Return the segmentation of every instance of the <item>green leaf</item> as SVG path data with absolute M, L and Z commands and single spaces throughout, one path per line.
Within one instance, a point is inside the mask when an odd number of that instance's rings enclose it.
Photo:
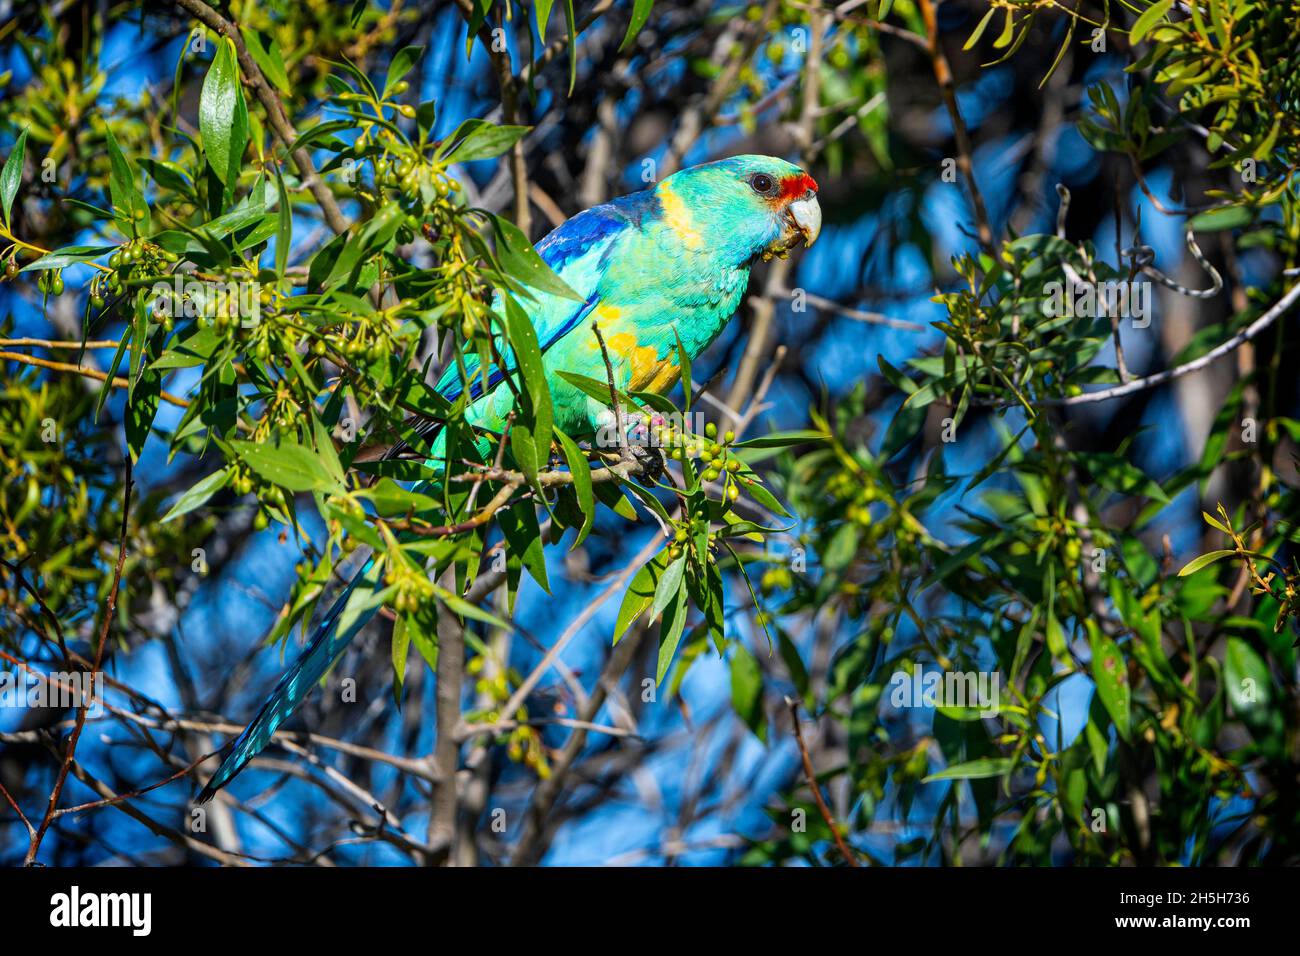
M 278 446 L 239 440 L 229 443 L 237 455 L 254 471 L 264 479 L 293 492 L 324 491 L 333 490 L 338 485 L 315 452 L 301 445 L 285 442 Z
M 823 432 L 811 429 L 802 429 L 776 432 L 734 443 L 732 447 L 737 449 L 744 448 L 775 448 L 787 447 L 802 443 L 828 441 L 830 436 Z
M 887 429 L 880 451 L 881 460 L 887 461 L 900 451 L 916 437 L 926 420 L 929 401 L 904 402 L 893 417 Z
M 514 630 L 513 624 L 469 602 L 452 592 L 436 586 L 435 591 L 439 600 L 460 616 L 472 619 L 509 632 Z
M 149 228 L 148 208 L 137 184 L 134 170 L 122 153 L 111 128 L 106 128 L 106 145 L 110 163 L 110 192 L 115 212 L 119 218 L 129 224 L 127 228 L 122 230 L 125 235 L 131 236 L 137 231 L 147 232 Z
M 208 501 L 214 494 L 225 486 L 231 474 L 228 468 L 223 468 L 202 479 L 185 492 L 173 505 L 159 522 L 164 524 L 199 507 Z
M 658 580 L 663 572 L 662 557 L 667 552 L 662 552 L 645 564 L 634 576 L 623 599 L 617 616 L 613 638 L 613 643 L 617 643 L 632 624 L 654 601 Z
M 662 685 L 682 637 L 689 611 L 689 601 L 685 590 L 677 592 L 664 615 L 660 631 L 660 641 L 656 672 L 656 685 Z
M 149 157 L 140 157 L 139 162 L 146 172 L 159 186 L 188 197 L 193 195 L 193 184 L 184 170 L 177 164 L 164 160 L 156 160 Z M 102 210 L 97 210 L 93 207 L 88 207 L 98 214 L 102 214 Z
M 654 620 L 680 592 L 687 563 L 687 556 L 683 553 L 680 557 L 668 565 L 656 585 L 654 597 L 650 610 L 649 619 Z
M 424 47 L 418 46 L 406 46 L 397 52 L 393 57 L 387 72 L 383 92 L 383 98 L 387 98 L 394 88 L 406 75 L 411 69 L 422 53 Z
M 1131 44 L 1136 44 L 1141 41 L 1143 37 L 1163 19 L 1173 5 L 1173 0 L 1159 0 L 1146 10 L 1138 17 L 1130 31 L 1129 38 Z
M 806 698 L 809 692 L 810 681 L 808 671 L 798 650 L 789 636 L 784 630 L 778 630 L 778 649 L 786 668 L 798 694 Z
M 154 369 L 146 368 L 130 390 L 126 411 L 125 430 L 128 449 L 133 462 L 138 462 L 139 456 L 148 437 L 158 408 L 161 391 L 161 374 Z
M 413 643 L 432 671 L 436 672 L 438 648 L 436 631 L 437 623 L 437 606 L 431 602 L 425 602 L 413 613 L 404 614 L 401 618 L 404 622 L 406 634 Z
M 1179 577 L 1188 576 L 1226 557 L 1232 556 L 1236 552 L 1231 549 L 1221 549 L 1202 554 L 1186 564 L 1178 573 Z
M 741 484 L 743 492 L 764 508 L 781 517 L 793 517 L 790 513 L 772 493 L 764 486 L 756 475 L 749 473 L 746 477 L 750 478 L 751 482 Z
M 736 713 L 751 731 L 762 740 L 766 740 L 766 721 L 762 703 L 762 673 L 756 658 L 742 643 L 736 642 L 730 668 L 732 705 Z
M 25 127 L 19 134 L 12 150 L 0 174 L 0 213 L 3 217 L 6 228 L 9 228 L 11 207 L 21 181 L 25 154 L 25 147 L 28 131 Z
M 554 4 L 554 0 L 535 0 L 533 5 L 535 21 L 538 35 L 545 44 L 546 38 L 546 31 L 551 12 Z
M 842 523 L 833 535 L 822 556 L 822 564 L 825 569 L 832 572 L 841 571 L 851 563 L 857 552 L 859 539 L 859 527 L 855 522 L 847 521 Z
M 1241 717 L 1251 726 L 1256 728 L 1267 726 L 1269 719 L 1276 716 L 1276 695 L 1273 689 L 1273 678 L 1265 659 L 1245 640 L 1239 637 L 1228 637 L 1224 660 L 1224 685 L 1233 713 Z
M 378 92 L 366 74 L 344 55 L 339 62 L 322 57 L 321 61 L 346 73 L 353 79 L 357 86 L 356 88 L 367 95 L 378 98 Z
M 463 122 L 445 142 L 441 150 L 451 149 L 441 157 L 447 165 L 495 157 L 504 153 L 529 131 L 530 127 L 514 125 L 496 125 L 480 119 L 471 119 Z
M 1068 643 L 1062 628 L 1054 612 L 1049 611 L 1045 624 L 1044 635 L 1048 648 L 1053 657 L 1059 660 L 1068 660 Z
M 377 513 L 385 517 L 400 516 L 412 512 L 418 513 L 432 510 L 438 508 L 438 502 L 430 496 L 405 489 L 389 478 L 383 477 L 373 487 L 357 492 L 358 496 L 368 498 L 374 505 Z
M 400 707 L 407 662 L 411 640 L 410 633 L 407 626 L 407 615 L 400 615 L 394 623 L 391 636 L 391 656 L 394 674 L 394 680 L 393 691 L 395 704 Z
M 436 100 L 429 100 L 419 104 L 416 110 L 416 123 L 423 142 L 435 125 L 437 114 Z
M 241 87 L 235 48 L 232 40 L 227 37 L 221 40 L 201 90 L 199 109 L 199 127 L 205 153 L 211 167 L 230 195 L 237 180 L 244 150 L 248 140 L 248 114 Z
M 279 195 L 277 228 L 275 254 L 275 266 L 277 277 L 283 279 L 287 268 L 292 238 L 292 210 L 282 176 L 277 168 L 276 177 L 277 190 Z
M 115 246 L 66 246 L 46 254 L 23 267 L 22 272 L 65 268 L 70 265 L 92 261 L 103 255 L 114 251 Z
M 1089 634 L 1092 653 L 1091 670 L 1099 698 L 1122 739 L 1129 741 L 1131 729 L 1131 695 L 1125 659 L 1115 641 L 1103 633 L 1093 620 L 1087 620 L 1086 624 Z
M 1233 205 L 1210 210 L 1201 213 L 1192 218 L 1188 225 L 1191 230 L 1203 232 L 1221 231 L 1246 226 L 1253 221 L 1253 213 L 1250 207 Z
M 990 7 L 979 22 L 963 46 L 963 50 L 969 50 L 974 47 L 984 32 L 995 13 L 997 7 Z
M 653 5 L 653 0 L 634 0 L 632 15 L 626 32 L 618 50 L 621 53 L 629 46 L 646 22 L 651 12 Z
M 1078 452 L 1075 457 L 1087 470 L 1097 484 L 1111 491 L 1125 495 L 1142 495 L 1168 504 L 1168 497 L 1158 484 L 1139 469 L 1116 454 L 1105 452 Z
M 1014 35 L 1014 12 L 1011 7 L 1006 7 L 1004 27 L 1002 31 L 994 41 L 993 46 L 999 49 L 1003 48 L 1010 44 Z
M 558 376 L 566 382 L 602 404 L 609 407 L 611 401 L 610 390 L 608 382 L 579 374 L 565 371 L 557 371 Z M 626 397 L 620 392 L 618 396 L 621 400 Z
M 507 219 L 493 215 L 492 221 L 497 233 L 497 257 L 503 269 L 514 278 L 527 285 L 558 296 L 580 302 L 585 300 L 560 278 L 542 258 L 521 230 Z
M 552 400 L 536 331 L 527 314 L 510 295 L 505 297 L 507 326 L 511 347 L 527 391 L 527 399 L 531 409 L 533 426 L 531 436 L 534 443 L 537 459 L 529 478 L 535 478 L 535 474 L 549 456 L 553 424 Z
M 525 499 L 498 513 L 498 524 L 505 538 L 511 555 L 517 557 L 524 567 L 545 592 L 550 592 L 543 544 L 534 504 Z
M 926 783 L 943 780 L 964 779 L 971 780 L 998 777 L 1008 773 L 1013 767 L 1013 759 L 1002 757 L 983 757 L 951 765 L 941 771 L 924 777 L 921 782 Z
M 590 465 L 584 453 L 570 437 L 559 429 L 554 429 L 554 434 L 561 446 L 573 480 L 573 486 L 579 505 L 584 517 L 583 523 L 576 536 L 571 550 L 578 547 L 585 540 L 594 522 L 595 505 Z
M 568 94 L 571 97 L 575 86 L 579 51 L 578 53 L 577 31 L 573 0 L 562 0 L 568 38 L 568 48 L 570 67 Z
M 1226 535 L 1231 535 L 1230 529 L 1218 520 L 1206 512 L 1202 511 L 1203 520 L 1210 525 Z
M 265 76 L 278 89 L 287 96 L 292 96 L 292 90 L 280 50 L 275 38 L 257 31 L 247 29 L 242 32 L 249 54 Z
M 692 399 L 692 376 L 691 359 L 683 345 L 675 324 L 673 327 L 676 345 L 677 356 L 684 397 L 684 411 L 690 413 Z

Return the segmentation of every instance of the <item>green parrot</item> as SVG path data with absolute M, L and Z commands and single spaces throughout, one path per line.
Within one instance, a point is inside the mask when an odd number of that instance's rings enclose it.
M 535 290 L 526 307 L 536 334 L 551 395 L 555 425 L 572 437 L 590 438 L 608 425 L 613 412 L 556 373 L 564 371 L 607 382 L 603 338 L 618 389 L 668 394 L 682 376 L 677 341 L 692 361 L 707 349 L 732 318 L 744 294 L 754 261 L 785 255 L 798 244 L 812 245 L 821 228 L 816 182 L 802 169 L 782 159 L 759 155 L 742 155 L 681 170 L 652 187 L 583 211 L 552 231 L 536 246 L 540 256 L 582 300 Z M 268 744 L 276 729 L 298 706 L 378 608 L 369 599 L 382 584 L 374 560 L 368 561 L 327 613 L 299 658 L 283 677 L 249 726 L 223 748 L 221 764 L 198 798 L 208 800 Z M 477 355 L 468 355 L 465 372 L 452 362 L 434 387 L 453 403 L 469 390 L 466 422 L 484 432 L 501 433 L 517 399 L 495 364 L 484 379 Z M 445 435 L 432 423 L 423 430 L 432 440 L 431 465 L 443 459 Z M 497 344 L 505 370 L 513 372 L 515 357 L 504 342 Z M 502 310 L 499 294 L 493 308 Z

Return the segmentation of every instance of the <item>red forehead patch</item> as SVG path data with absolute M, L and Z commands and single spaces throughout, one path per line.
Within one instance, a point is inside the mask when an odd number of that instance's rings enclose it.
M 786 202 L 793 201 L 803 197 L 810 190 L 815 193 L 818 191 L 818 186 L 814 179 L 805 172 L 798 175 L 792 175 L 781 180 L 782 189 L 780 196 L 781 201 Z

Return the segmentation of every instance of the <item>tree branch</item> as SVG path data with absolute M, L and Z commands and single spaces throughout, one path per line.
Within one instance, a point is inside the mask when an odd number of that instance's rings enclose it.
M 234 23 L 228 21 L 202 0 L 174 0 L 178 5 L 208 27 L 233 41 L 242 74 L 251 82 L 256 96 L 265 109 L 272 130 L 287 150 L 291 148 L 300 136 L 290 121 L 279 96 L 270 87 L 258 66 L 249 54 L 240 32 Z M 319 176 L 307 148 L 292 149 L 291 156 L 304 184 L 312 194 L 321 210 L 327 223 L 336 234 L 347 231 L 349 224 L 328 186 Z
M 797 700 L 786 696 L 786 702 L 791 714 L 793 730 L 800 753 L 805 774 L 819 812 L 828 827 L 841 854 L 851 867 L 859 867 L 857 859 L 845 842 L 839 828 L 822 796 L 816 777 L 809 752 L 801 732 L 798 709 L 799 705 Z
M 1176 367 L 1109 388 L 1060 399 L 1048 400 L 1048 404 L 1068 406 L 1101 402 L 1142 391 L 1200 370 L 1249 341 L 1272 324 L 1300 299 L 1300 283 L 1298 283 L 1267 311 L 1244 329 L 1223 343 L 1201 356 Z
M 993 251 L 994 239 L 983 197 L 974 175 L 971 144 L 967 128 L 961 115 L 955 92 L 955 82 L 947 59 L 942 49 L 937 20 L 936 8 L 933 0 L 918 0 L 928 37 L 928 48 L 934 74 L 952 124 L 957 151 L 956 164 L 966 181 L 973 205 L 978 242 L 987 251 Z

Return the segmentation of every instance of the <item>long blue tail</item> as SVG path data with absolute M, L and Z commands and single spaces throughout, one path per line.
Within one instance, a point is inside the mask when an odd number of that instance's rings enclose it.
M 311 640 L 295 663 L 282 677 L 254 719 L 242 733 L 222 749 L 222 763 L 197 798 L 199 803 L 207 802 L 267 746 L 276 730 L 295 710 L 344 651 L 352 639 L 373 616 L 380 606 L 377 596 L 382 587 L 372 557 L 353 578 L 316 629 Z

